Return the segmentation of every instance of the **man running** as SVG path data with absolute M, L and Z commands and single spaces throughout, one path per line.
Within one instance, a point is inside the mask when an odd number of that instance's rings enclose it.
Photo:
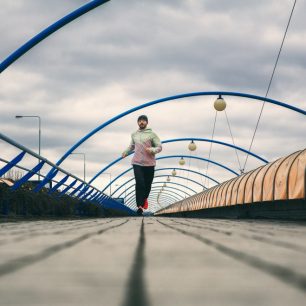
M 152 182 L 154 177 L 154 170 L 156 163 L 155 154 L 160 153 L 162 149 L 161 142 L 158 136 L 153 132 L 151 128 L 147 128 L 148 123 L 148 119 L 146 115 L 139 116 L 137 121 L 139 129 L 131 135 L 131 142 L 129 146 L 122 154 L 122 159 L 129 155 L 133 151 L 135 151 L 133 157 L 132 162 L 136 184 L 135 190 L 136 192 L 136 203 L 138 208 L 137 212 L 140 216 L 143 212 L 143 210 L 148 208 L 148 199 L 151 189 Z

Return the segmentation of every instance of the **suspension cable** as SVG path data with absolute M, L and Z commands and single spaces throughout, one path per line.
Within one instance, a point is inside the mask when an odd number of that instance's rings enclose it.
M 210 147 L 208 159 L 207 163 L 206 172 L 205 182 L 207 182 L 207 184 L 206 184 L 209 189 L 209 180 L 207 178 L 209 165 L 209 161 L 211 156 L 212 147 L 213 143 L 212 141 L 210 144 Z M 214 138 L 215 129 L 216 125 L 217 115 L 218 112 L 216 110 L 215 115 L 213 127 L 212 135 L 211 139 L 213 140 Z
M 294 0 L 294 2 L 290 15 L 286 28 L 281 44 L 275 63 L 273 70 L 268 86 L 265 96 L 266 99 L 268 95 L 270 90 L 270 89 L 278 63 L 283 46 L 287 33 L 291 20 L 296 4 L 297 0 Z M 264 101 L 262 105 L 261 109 L 255 128 L 252 138 L 249 148 L 249 150 L 250 152 L 255 138 L 255 137 L 259 124 L 264 108 L 266 101 Z M 246 159 L 242 170 L 244 171 L 245 170 L 249 155 L 249 153 L 247 153 Z
M 188 168 L 187 176 L 186 183 L 187 188 L 188 186 L 189 180 L 189 176 L 190 172 L 189 169 L 190 171 L 191 159 L 192 152 L 190 151 L 189 157 Z M 185 197 L 186 199 L 186 194 Z
M 235 147 L 235 151 L 237 159 L 239 165 L 239 169 L 242 175 L 242 173 L 243 173 L 239 157 L 237 148 L 236 147 L 233 135 L 230 124 L 227 114 L 226 110 L 224 110 L 225 112 L 225 114 L 228 126 L 232 140 L 232 142 Z
M 202 174 L 202 171 L 199 164 L 199 159 L 196 159 L 196 164 L 198 172 Z M 204 186 L 205 186 L 205 182 L 202 175 L 200 176 L 201 184 Z M 199 155 L 195 154 L 195 158 L 196 157 Z M 205 189 L 203 186 L 203 190 L 205 190 Z

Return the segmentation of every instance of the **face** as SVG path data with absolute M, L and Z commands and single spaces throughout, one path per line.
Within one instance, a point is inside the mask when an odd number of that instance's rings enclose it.
M 139 120 L 138 123 L 139 128 L 141 129 L 145 129 L 147 126 L 148 122 L 144 120 Z

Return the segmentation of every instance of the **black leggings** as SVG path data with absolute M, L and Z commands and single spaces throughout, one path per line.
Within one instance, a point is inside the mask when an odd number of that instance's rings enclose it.
M 145 198 L 146 200 L 150 194 L 152 182 L 154 177 L 154 166 L 145 166 L 133 165 L 134 172 L 136 183 L 135 189 L 136 193 L 136 202 L 138 207 L 143 206 Z

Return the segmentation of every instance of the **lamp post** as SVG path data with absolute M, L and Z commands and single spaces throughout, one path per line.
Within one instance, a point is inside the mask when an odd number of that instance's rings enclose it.
M 83 174 L 84 180 L 86 183 L 86 157 L 85 153 L 77 152 L 73 153 L 69 153 L 72 155 L 82 155 L 83 157 Z
M 38 149 L 38 154 L 41 155 L 41 117 L 37 115 L 16 115 L 15 117 L 16 119 L 29 118 L 36 118 L 38 119 L 39 127 L 39 132 Z M 38 179 L 40 182 L 40 170 L 38 173 Z M 40 163 L 40 160 L 39 161 Z
M 109 182 L 110 192 L 110 197 L 112 193 L 111 190 L 111 184 L 112 178 L 111 173 L 107 173 L 105 172 L 103 173 L 102 174 L 102 175 L 106 174 L 109 175 L 110 179 L 109 178 L 110 184 Z

